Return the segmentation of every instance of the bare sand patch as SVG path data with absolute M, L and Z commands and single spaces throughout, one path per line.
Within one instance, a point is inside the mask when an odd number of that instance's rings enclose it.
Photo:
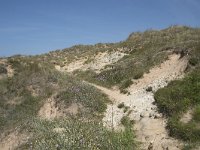
M 105 52 L 101 53 L 101 52 L 94 56 L 90 58 L 80 58 L 77 60 L 65 65 L 65 66 L 62 67 L 58 65 L 55 66 L 56 69 L 63 72 L 65 71 L 68 72 L 72 72 L 76 70 L 81 70 L 85 71 L 88 70 L 92 70 L 96 72 L 98 72 L 102 69 L 107 65 L 114 63 L 121 59 L 121 58 L 127 54 L 121 52 L 115 51 L 117 52 L 110 52 L 112 53 Z

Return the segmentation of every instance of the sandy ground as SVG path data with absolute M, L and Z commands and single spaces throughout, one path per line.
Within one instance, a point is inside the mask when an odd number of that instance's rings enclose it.
M 103 119 L 104 125 L 109 128 L 120 129 L 120 119 L 128 113 L 123 113 L 123 109 L 119 109 L 117 106 L 122 102 L 132 110 L 132 113 L 128 116 L 135 121 L 134 128 L 136 132 L 137 140 L 143 143 L 141 149 L 147 149 L 151 142 L 154 150 L 163 150 L 167 149 L 174 150 L 179 150 L 181 146 L 181 142 L 169 137 L 165 128 L 166 124 L 166 119 L 161 116 L 163 115 L 158 113 L 156 105 L 153 105 L 154 99 L 153 93 L 159 89 L 165 86 L 171 81 L 178 78 L 182 77 L 187 66 L 187 59 L 185 58 L 179 59 L 180 55 L 174 54 L 169 56 L 169 59 L 162 63 L 162 64 L 151 69 L 148 74 L 146 74 L 140 79 L 136 81 L 128 90 L 130 93 L 130 95 L 126 95 L 122 94 L 117 90 L 112 90 L 102 87 L 94 85 L 97 88 L 101 90 L 110 97 L 114 104 L 109 104 L 105 113 L 105 117 Z M 147 92 L 145 89 L 151 86 L 153 90 L 152 92 Z
M 19 131 L 14 131 L 12 132 L 0 140 L 0 150 L 13 150 L 15 149 L 20 145 L 27 142 L 29 138 L 30 137 L 26 135 L 18 132 Z
M 116 62 L 124 56 L 127 54 L 121 52 L 115 51 L 117 52 L 107 53 L 109 52 L 98 53 L 97 55 L 93 57 L 91 62 L 86 63 L 87 59 L 85 58 L 80 59 L 70 63 L 63 67 L 61 67 L 57 65 L 54 67 L 58 70 L 63 72 L 64 71 L 68 72 L 72 72 L 78 69 L 79 69 L 84 71 L 89 69 L 94 71 L 97 72 L 98 72 L 105 67 L 105 66 Z
M 192 109 L 191 109 L 188 111 L 184 114 L 183 114 L 181 119 L 180 120 L 181 122 L 186 123 L 190 122 L 192 118 L 192 115 L 194 110 Z

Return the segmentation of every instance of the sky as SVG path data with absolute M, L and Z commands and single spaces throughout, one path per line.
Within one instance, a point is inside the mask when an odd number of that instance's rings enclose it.
M 185 25 L 193 27 L 200 27 L 200 0 L 0 0 L 0 57 L 15 55 L 15 54 L 32 55 L 45 53 L 49 51 L 66 48 L 78 44 L 88 44 L 103 43 L 118 42 L 126 39 L 131 32 L 144 31 L 148 29 L 163 29 L 173 25 Z

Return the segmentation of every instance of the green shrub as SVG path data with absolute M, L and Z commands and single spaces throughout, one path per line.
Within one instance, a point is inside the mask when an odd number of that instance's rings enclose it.
M 139 73 L 135 74 L 133 78 L 136 79 L 141 79 L 139 78 L 143 77 L 143 72 L 137 72 Z
M 146 90 L 147 92 L 151 92 L 153 89 L 150 85 Z
M 193 57 L 189 59 L 189 65 L 190 63 L 193 67 L 194 66 L 198 64 L 198 59 Z
M 125 80 L 121 85 L 120 88 L 123 89 L 127 88 L 134 83 L 133 82 L 131 79 L 129 79 Z
M 121 93 L 124 93 L 123 91 L 127 88 L 130 87 L 133 83 L 134 82 L 130 79 L 125 80 L 122 84 L 121 84 L 119 88 Z M 125 93 L 125 94 L 126 94 L 127 93 Z
M 170 117 L 167 127 L 169 130 L 170 135 L 177 138 L 181 139 L 185 141 L 194 142 L 199 142 L 200 138 L 200 130 L 196 124 L 191 122 L 187 124 L 181 122 L 175 117 L 171 118 Z
M 125 126 L 124 127 L 128 128 L 132 128 L 132 126 L 134 122 L 133 120 L 129 120 L 131 119 L 127 116 L 123 116 L 121 120 L 121 124 Z
M 125 107 L 124 103 L 123 102 L 119 104 L 118 105 L 118 106 L 116 107 L 121 108 Z
M 125 89 L 121 89 L 120 92 L 120 93 L 125 94 L 129 94 L 129 91 Z

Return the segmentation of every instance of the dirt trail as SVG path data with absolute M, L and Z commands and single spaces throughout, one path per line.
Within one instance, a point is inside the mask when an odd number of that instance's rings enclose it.
M 147 149 L 151 142 L 153 146 L 153 149 L 158 150 L 166 150 L 164 149 L 176 150 L 180 149 L 181 143 L 173 138 L 169 137 L 165 128 L 166 124 L 166 119 L 161 116 L 163 115 L 158 113 L 156 105 L 153 105 L 154 99 L 153 93 L 159 89 L 165 86 L 171 81 L 178 78 L 182 77 L 187 66 L 187 58 L 181 58 L 180 60 L 180 55 L 174 54 L 169 56 L 169 59 L 164 62 L 159 66 L 157 66 L 151 69 L 148 74 L 144 74 L 143 78 L 133 82 L 135 82 L 128 90 L 130 93 L 130 95 L 126 95 L 122 94 L 117 90 L 112 90 L 102 87 L 95 85 L 94 86 L 102 91 L 106 94 L 113 100 L 113 104 L 109 104 L 105 113 L 105 117 L 103 119 L 104 125 L 109 128 L 120 129 L 120 119 L 128 113 L 124 113 L 123 109 L 119 109 L 117 106 L 123 102 L 125 106 L 129 106 L 132 113 L 128 116 L 136 122 L 134 126 L 136 134 L 138 141 L 143 142 L 141 149 Z M 152 91 L 147 93 L 146 89 L 149 87 L 152 87 Z

